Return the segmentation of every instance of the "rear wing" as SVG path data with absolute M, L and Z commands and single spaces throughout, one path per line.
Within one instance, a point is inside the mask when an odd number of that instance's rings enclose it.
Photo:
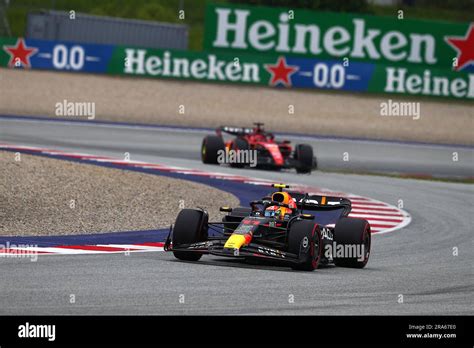
M 229 134 L 238 136 L 241 135 L 246 135 L 254 133 L 254 130 L 251 128 L 238 127 L 226 126 L 221 126 L 216 129 L 216 131 L 217 135 L 222 136 L 222 132 Z
M 342 210 L 341 216 L 347 216 L 351 212 L 352 206 L 351 202 L 348 198 L 330 196 L 318 195 L 312 195 L 299 192 L 286 191 L 291 195 L 295 201 L 298 209 L 305 211 L 327 211 Z

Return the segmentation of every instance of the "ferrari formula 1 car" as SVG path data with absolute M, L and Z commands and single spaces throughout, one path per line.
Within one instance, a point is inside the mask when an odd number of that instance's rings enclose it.
M 208 212 L 201 209 L 185 209 L 181 210 L 165 242 L 164 251 L 172 251 L 177 259 L 189 261 L 197 261 L 205 254 L 243 259 L 247 261 L 269 260 L 286 264 L 297 270 L 311 271 L 322 265 L 333 263 L 337 266 L 356 268 L 364 268 L 370 256 L 371 238 L 370 224 L 365 220 L 347 217 L 351 210 L 351 202 L 346 198 L 312 195 L 295 192 L 283 191 L 288 185 L 274 184 L 279 190 L 266 197 L 250 203 L 250 208 L 241 207 L 237 208 L 221 207 L 221 211 L 227 213 L 220 222 L 208 222 Z
M 294 168 L 300 173 L 309 173 L 317 167 L 316 157 L 313 156 L 313 150 L 311 146 L 306 144 L 298 144 L 293 148 L 288 140 L 279 141 L 275 141 L 273 134 L 266 132 L 263 128 L 263 123 L 254 123 L 255 128 L 242 128 L 223 126 L 216 129 L 216 135 L 209 135 L 204 138 L 201 147 L 201 158 L 203 163 L 210 164 L 218 164 L 227 163 L 234 167 L 243 167 L 248 166 L 271 169 Z M 223 138 L 223 132 L 237 137 L 233 139 L 225 142 Z

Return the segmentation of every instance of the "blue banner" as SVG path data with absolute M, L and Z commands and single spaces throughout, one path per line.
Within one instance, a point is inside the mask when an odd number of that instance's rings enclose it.
M 333 89 L 352 91 L 366 91 L 375 69 L 375 64 L 367 63 L 346 62 L 337 60 L 324 60 L 304 58 L 286 57 L 288 65 L 293 66 L 297 66 L 298 70 L 293 74 L 291 80 L 294 87 L 310 88 Z

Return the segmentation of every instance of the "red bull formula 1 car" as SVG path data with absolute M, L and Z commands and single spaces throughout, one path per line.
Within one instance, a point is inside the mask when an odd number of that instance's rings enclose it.
M 201 209 L 183 209 L 179 213 L 174 226 L 172 226 L 164 247 L 165 251 L 172 251 L 177 259 L 189 261 L 197 261 L 205 254 L 242 259 L 253 262 L 261 260 L 287 264 L 294 269 L 309 271 L 315 270 L 318 266 L 333 263 L 337 266 L 356 268 L 364 268 L 368 261 L 371 245 L 371 233 L 369 224 L 366 220 L 347 217 L 351 210 L 351 202 L 346 198 L 312 195 L 303 193 L 283 191 L 288 185 L 274 184 L 279 190 L 260 200 L 252 201 L 249 208 L 241 207 L 237 208 L 221 207 L 221 211 L 227 213 L 220 222 L 208 222 L 208 213 Z
M 220 164 L 227 163 L 234 167 L 240 168 L 247 166 L 270 169 L 295 168 L 298 173 L 309 173 L 317 167 L 316 157 L 314 157 L 312 146 L 305 144 L 298 144 L 293 148 L 288 140 L 276 141 L 273 134 L 265 131 L 263 128 L 263 123 L 254 123 L 255 128 L 243 128 L 223 126 L 216 129 L 216 135 L 208 135 L 203 140 L 201 148 L 201 158 L 203 163 L 210 164 Z M 229 134 L 235 136 L 235 138 L 225 142 L 223 138 L 223 133 Z M 237 159 L 232 161 L 232 156 Z M 224 157 L 226 154 L 231 156 Z M 250 158 L 254 155 L 255 159 Z

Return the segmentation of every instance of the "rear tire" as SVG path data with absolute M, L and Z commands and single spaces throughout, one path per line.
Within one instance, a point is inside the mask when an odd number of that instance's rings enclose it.
M 225 151 L 225 145 L 221 137 L 213 135 L 207 135 L 203 140 L 201 148 L 201 158 L 203 163 L 208 164 L 218 164 L 219 150 Z
M 363 258 L 362 260 L 358 257 L 333 257 L 334 262 L 336 266 L 354 268 L 362 268 L 366 266 L 370 255 L 371 241 L 371 236 L 370 225 L 367 220 L 344 217 L 339 220 L 336 224 L 334 232 L 334 239 L 337 245 L 352 245 L 356 246 L 356 250 L 363 250 Z M 360 249 L 362 245 L 364 249 Z
M 233 147 L 232 149 L 238 152 L 238 151 L 243 150 L 249 150 L 249 146 L 248 142 L 244 139 L 241 138 L 237 138 L 233 141 L 232 146 Z M 236 168 L 242 168 L 247 164 L 243 163 L 230 163 L 230 166 Z
M 201 210 L 191 209 L 182 209 L 177 217 L 173 231 L 172 239 L 173 247 L 178 247 L 182 244 L 191 244 L 206 241 L 208 236 L 207 228 L 208 214 Z M 181 260 L 192 261 L 198 261 L 202 256 L 202 254 L 198 252 L 174 251 L 173 253 L 175 257 Z
M 288 252 L 299 255 L 301 263 L 291 265 L 291 268 L 296 270 L 313 271 L 318 267 L 322 252 L 322 244 L 320 228 L 318 224 L 307 220 L 299 220 L 292 224 L 288 233 Z
M 313 150 L 311 146 L 306 144 L 300 144 L 296 146 L 295 151 L 295 158 L 298 162 L 298 164 L 296 168 L 297 173 L 311 173 L 312 170 L 314 166 L 313 161 L 314 161 Z

